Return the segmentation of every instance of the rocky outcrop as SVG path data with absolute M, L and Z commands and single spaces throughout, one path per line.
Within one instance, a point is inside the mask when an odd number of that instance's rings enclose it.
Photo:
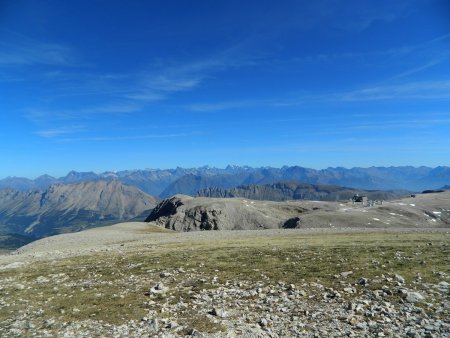
M 420 195 L 397 200 L 363 204 L 346 201 L 335 202 L 302 200 L 296 201 L 261 201 L 239 198 L 218 198 L 194 197 L 183 195 L 177 195 L 163 201 L 155 207 L 146 220 L 164 228 L 180 231 L 213 230 L 242 230 L 292 228 L 344 228 L 354 227 L 381 228 L 400 227 L 404 228 L 419 227 L 446 227 L 450 224 L 448 206 L 450 202 L 450 192 Z
M 163 227 L 174 230 L 179 231 L 214 230 L 249 230 L 258 229 L 281 228 L 287 223 L 289 227 L 295 227 L 293 222 L 288 222 L 292 217 L 306 210 L 301 207 L 287 204 L 283 206 L 277 204 L 263 205 L 254 201 L 249 201 L 241 199 L 225 199 L 195 198 L 184 195 L 177 195 L 169 199 L 166 199 L 156 206 L 146 220 L 148 222 L 154 222 Z
M 189 198 L 189 196 L 179 196 L 175 196 L 171 198 L 164 200 L 155 207 L 145 221 L 148 222 L 156 221 L 159 217 L 167 217 L 173 215 L 177 213 L 177 209 L 183 205 L 183 199 Z

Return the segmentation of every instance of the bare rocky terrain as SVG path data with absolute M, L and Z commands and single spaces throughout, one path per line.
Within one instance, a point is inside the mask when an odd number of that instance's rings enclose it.
M 276 202 L 251 200 L 240 198 L 209 198 L 199 197 L 195 198 L 184 195 L 177 195 L 163 201 L 155 207 L 146 221 L 155 223 L 163 227 L 178 231 L 263 229 L 278 228 L 314 228 L 323 227 L 327 228 L 358 227 L 376 228 L 393 226 L 398 227 L 447 227 L 450 223 L 450 191 L 436 194 L 420 194 L 414 197 L 390 201 L 379 201 L 368 204 L 345 202 L 299 201 Z
M 230 212 L 253 208 L 290 216 L 294 209 L 302 206 L 305 217 L 301 228 L 289 229 L 200 231 L 180 232 L 166 229 L 157 223 L 127 223 L 45 238 L 21 248 L 12 254 L 0 256 L 0 337 L 90 337 L 94 336 L 125 337 L 434 337 L 450 337 L 450 271 L 449 258 L 450 230 L 446 218 L 449 193 L 421 195 L 371 207 L 341 203 L 311 202 L 296 202 L 282 212 L 282 204 L 232 199 Z M 346 217 L 350 226 L 331 226 L 315 228 L 314 213 L 320 216 L 317 224 L 335 217 Z M 186 212 L 200 205 L 199 199 L 182 199 Z M 418 221 L 407 227 L 405 219 Z M 218 208 L 214 199 L 207 207 Z M 174 215 L 182 213 L 179 205 Z

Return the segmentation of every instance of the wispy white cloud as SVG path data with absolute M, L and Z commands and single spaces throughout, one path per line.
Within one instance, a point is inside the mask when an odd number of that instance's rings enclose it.
M 52 85 L 51 90 L 47 95 L 54 99 L 66 97 L 101 96 L 105 99 L 119 98 L 133 102 L 139 105 L 169 99 L 173 94 L 193 90 L 201 86 L 207 81 L 213 81 L 217 73 L 234 68 L 255 66 L 259 62 L 259 57 L 242 51 L 241 43 L 219 52 L 199 59 L 176 61 L 157 61 L 151 62 L 141 70 L 125 73 L 99 73 L 88 67 L 79 72 L 55 70 L 46 72 L 42 78 Z
M 413 7 L 409 2 L 390 1 L 374 5 L 367 1 L 360 1 L 354 2 L 349 6 L 348 1 L 332 0 L 316 0 L 314 1 L 294 1 L 290 3 L 288 14 L 280 12 L 284 14 L 282 18 L 276 10 L 270 13 L 271 18 L 277 19 L 277 25 L 266 25 L 262 27 L 264 34 L 267 35 L 274 34 L 273 31 L 279 34 L 285 34 L 287 30 L 308 31 L 325 28 L 326 31 L 331 31 L 335 34 L 353 32 L 361 32 L 378 23 L 389 23 L 394 21 L 409 14 L 408 8 Z M 269 20 L 266 17 L 263 22 L 272 22 L 276 20 Z
M 362 101 L 385 100 L 391 100 L 395 99 L 400 100 L 410 99 L 417 100 L 434 100 L 438 99 L 445 100 L 450 100 L 450 80 L 437 80 L 435 81 L 423 81 L 406 83 L 371 87 L 356 90 L 344 93 L 339 93 L 331 95 L 330 99 L 334 98 L 341 101 Z
M 206 103 L 198 103 L 190 105 L 187 108 L 192 111 L 201 112 L 212 112 L 231 109 L 242 108 L 254 106 L 270 102 L 267 100 L 239 100 L 235 101 L 226 101 Z
M 272 105 L 276 107 L 291 106 L 295 106 L 302 105 L 306 103 L 317 102 L 341 102 L 364 101 L 410 100 L 450 100 L 450 80 L 439 80 L 421 81 L 391 84 L 384 84 L 376 86 L 362 88 L 341 92 L 317 93 L 301 93 L 295 96 L 280 98 L 275 98 L 271 99 Z
M 204 74 L 200 74 L 177 71 L 172 71 L 164 74 L 152 73 L 144 75 L 138 77 L 134 91 L 128 92 L 124 92 L 124 97 L 138 101 L 157 101 L 165 99 L 168 95 L 173 93 L 191 90 L 199 85 L 205 76 Z
M 328 124 L 317 126 L 317 128 L 306 133 L 310 135 L 322 136 L 339 135 L 346 135 L 360 132 L 377 134 L 382 130 L 399 130 L 403 131 L 408 130 L 414 133 L 421 131 L 431 130 L 438 126 L 450 125 L 450 119 L 438 119 L 425 117 L 422 119 L 415 119 L 383 120 L 379 122 L 369 122 L 357 123 L 353 122 L 352 124 L 348 123 L 344 125 Z M 367 140 L 366 136 L 365 140 Z
M 73 73 L 69 74 L 62 72 L 51 72 L 47 75 L 52 81 L 56 81 L 60 84 L 55 91 L 61 90 L 56 95 L 77 95 L 81 96 L 88 95 L 98 96 L 106 103 L 97 106 L 66 109 L 38 109 L 34 108 L 26 110 L 26 117 L 39 126 L 51 126 L 65 121 L 88 124 L 101 115 L 111 117 L 141 112 L 149 102 L 164 100 L 175 93 L 191 90 L 199 86 L 207 79 L 211 79 L 213 73 L 234 67 L 240 67 L 247 63 L 248 59 L 242 59 L 229 57 L 228 52 L 201 60 L 168 65 L 160 65 L 154 69 L 141 72 L 125 74 L 105 74 L 97 76 L 84 73 L 79 76 Z M 62 129 L 47 128 L 39 131 L 38 135 L 45 137 L 59 137 L 64 134 Z M 96 137 L 85 140 L 100 141 L 114 140 L 106 137 Z M 155 138 L 160 136 L 146 136 L 141 138 Z M 132 136 L 125 139 L 139 139 L 139 137 Z M 55 94 L 51 93 L 53 99 Z
M 135 93 L 125 94 L 124 97 L 131 100 L 147 102 L 151 102 L 163 100 L 165 97 L 163 94 L 150 92 L 145 93 L 143 92 L 136 93 L 138 92 Z
M 421 72 L 450 60 L 450 49 L 449 45 L 450 39 L 450 34 L 446 34 L 412 45 L 405 45 L 383 50 L 374 50 L 361 52 L 359 51 L 352 51 L 336 53 L 309 55 L 292 59 L 287 62 L 303 64 L 331 64 L 344 61 L 363 66 L 364 67 L 383 67 L 383 74 L 388 74 L 388 68 L 392 68 L 395 73 L 386 79 L 390 80 L 407 77 L 417 73 Z
M 418 65 L 415 66 L 392 77 L 392 79 L 396 79 L 406 77 L 420 72 L 440 64 L 445 61 L 449 60 L 450 58 L 450 52 L 446 52 L 422 64 Z
M 55 65 L 59 66 L 66 65 L 72 65 L 75 61 L 73 51 L 67 46 L 62 44 L 45 42 L 39 41 L 14 33 L 6 39 L 5 37 L 0 43 L 0 66 L 10 66 L 14 65 L 21 66 L 29 66 L 37 64 L 48 65 Z
M 131 90 L 128 88 L 123 95 L 127 98 L 142 101 L 154 101 L 161 100 L 174 93 L 188 91 L 192 90 L 202 85 L 206 80 L 213 81 L 213 75 L 219 72 L 235 68 L 246 67 L 253 66 L 257 64 L 258 57 L 244 54 L 240 49 L 242 47 L 238 44 L 209 57 L 201 59 L 175 64 L 158 65 L 156 69 L 143 72 L 137 75 Z
M 109 103 L 104 105 L 99 106 L 67 110 L 46 110 L 28 109 L 26 115 L 30 120 L 36 123 L 41 123 L 68 120 L 84 120 L 92 118 L 93 116 L 106 115 L 113 115 L 111 114 L 121 115 L 136 112 L 140 110 L 142 107 L 134 103 Z
M 447 44 L 450 40 L 450 34 L 446 34 L 414 46 L 410 46 L 406 48 L 401 52 L 392 53 L 399 59 L 405 60 L 405 56 L 413 56 L 412 60 L 416 60 L 416 64 L 409 68 L 393 76 L 392 79 L 396 79 L 406 77 L 417 73 L 438 65 L 450 59 L 450 49 Z
M 106 105 L 90 108 L 83 109 L 78 113 L 89 115 L 94 114 L 123 113 L 130 113 L 135 112 L 140 110 L 142 108 L 138 105 L 133 103 L 126 104 L 128 103 L 118 103 L 116 104 L 112 103 Z
M 357 9 L 353 8 L 353 6 L 346 6 L 342 9 L 355 13 L 359 13 L 357 16 L 351 15 L 351 19 L 344 23 L 342 26 L 348 30 L 360 32 L 369 28 L 373 25 L 380 22 L 393 22 L 404 14 L 404 4 L 396 3 L 398 4 L 392 3 L 389 9 L 387 10 L 384 8 L 376 8 L 373 6 L 368 6 L 362 2 L 360 4 L 356 3 L 359 8 Z
M 54 138 L 70 134 L 78 133 L 86 130 L 85 126 L 74 125 L 72 126 L 67 126 L 56 128 L 40 130 L 34 133 L 37 135 L 44 138 Z
M 187 109 L 200 112 L 213 112 L 225 110 L 250 107 L 267 106 L 278 108 L 304 105 L 309 103 L 324 102 L 341 102 L 364 101 L 410 100 L 450 100 L 450 80 L 437 80 L 433 81 L 422 81 L 382 85 L 357 89 L 343 92 L 319 93 L 302 93 L 298 95 L 291 95 L 287 97 L 276 97 L 261 99 L 235 100 L 216 102 L 201 102 L 192 104 L 185 107 Z
M 57 140 L 60 142 L 84 142 L 88 141 L 97 142 L 120 141 L 138 140 L 153 139 L 161 139 L 180 138 L 201 135 L 203 134 L 199 132 L 190 132 L 188 133 L 182 133 L 160 134 L 146 134 L 142 135 L 122 136 L 94 136 L 90 137 L 68 138 L 61 138 Z

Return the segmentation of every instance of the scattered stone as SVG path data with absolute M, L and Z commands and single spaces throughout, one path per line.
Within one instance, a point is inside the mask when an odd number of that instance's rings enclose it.
M 414 303 L 421 302 L 425 300 L 425 297 L 421 294 L 417 292 L 407 292 L 406 295 L 406 301 L 410 303 Z
M 261 327 L 266 327 L 268 326 L 268 322 L 267 319 L 263 318 L 261 318 L 258 323 Z
M 162 294 L 166 293 L 169 289 L 169 288 L 165 286 L 161 283 L 157 283 L 155 286 L 150 289 L 150 293 L 153 294 Z
M 359 323 L 359 319 L 357 317 L 353 316 L 352 316 L 348 318 L 348 323 L 353 326 L 358 324 Z
M 338 280 L 324 276 L 312 279 L 293 279 L 278 280 L 263 269 L 257 270 L 249 264 L 249 271 L 256 272 L 256 279 L 250 281 L 246 276 L 228 276 L 203 264 L 190 264 L 187 253 L 185 268 L 169 268 L 147 267 L 142 263 L 126 263 L 134 275 L 125 270 L 115 270 L 112 275 L 121 287 L 116 289 L 109 295 L 101 285 L 114 286 L 101 269 L 90 269 L 85 263 L 80 269 L 81 277 L 72 279 L 71 274 L 45 274 L 40 272 L 29 279 L 23 277 L 21 270 L 16 276 L 15 271 L 0 279 L 0 312 L 12 314 L 0 323 L 0 337 L 23 337 L 34 335 L 45 337 L 141 337 L 316 337 L 450 337 L 450 312 L 448 272 L 435 271 L 432 284 L 427 273 L 423 278 L 427 283 L 412 279 L 408 284 L 402 276 L 378 270 L 370 280 L 344 272 L 338 274 Z M 112 323 L 101 319 L 100 312 L 79 307 L 77 302 L 70 302 L 82 292 L 91 294 L 94 301 L 89 306 L 105 301 L 119 302 L 125 315 Z M 147 311 L 135 320 L 127 320 L 125 314 L 132 313 L 135 302 L 125 303 L 129 296 L 142 294 L 143 287 L 152 286 L 147 297 L 137 298 L 139 311 Z M 57 314 L 47 310 L 51 308 L 56 297 L 64 297 L 69 301 L 64 309 L 56 307 Z M 289 265 L 295 262 L 301 267 L 301 257 L 290 257 Z M 397 256 L 406 261 L 411 253 L 401 252 Z M 133 268 L 141 264 L 144 272 L 139 275 Z M 30 294 L 36 296 L 37 302 L 30 302 Z M 366 269 L 354 266 L 354 272 Z M 264 257 L 264 252 L 255 252 L 259 256 Z M 388 257 L 379 260 L 386 263 Z M 373 268 L 369 260 L 367 267 Z M 345 261 L 342 257 L 342 267 Z
M 55 324 L 55 320 L 53 319 L 47 319 L 49 320 L 45 320 L 44 323 L 44 327 L 49 328 L 50 328 Z
M 353 271 L 348 271 L 340 273 L 340 278 L 347 278 L 353 275 Z
M 438 283 L 437 288 L 442 292 L 448 292 L 450 288 L 450 284 L 444 281 Z
M 224 318 L 228 317 L 228 314 L 224 309 L 220 308 L 214 307 L 210 313 L 215 316 L 222 318 Z
M 189 330 L 188 333 L 191 337 L 201 337 L 203 336 L 201 332 L 200 332 L 194 328 L 193 328 Z
M 25 288 L 26 287 L 22 284 L 16 284 L 15 286 L 16 290 L 24 290 Z
M 159 322 L 157 318 L 154 318 L 148 321 L 148 323 L 149 329 L 153 332 L 158 332 L 160 325 L 159 327 Z
M 395 274 L 394 279 L 395 277 L 395 280 L 402 284 L 406 283 L 405 282 L 405 280 L 401 275 Z
M 299 290 L 298 293 L 300 296 L 304 297 L 308 294 L 303 290 Z
M 362 286 L 367 286 L 368 284 L 368 279 L 366 278 L 361 278 L 358 280 L 358 284 Z

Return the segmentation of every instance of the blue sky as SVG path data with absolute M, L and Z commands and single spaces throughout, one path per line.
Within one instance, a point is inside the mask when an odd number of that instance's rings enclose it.
M 260 166 L 298 165 L 315 168 L 334 166 L 450 165 L 450 6 L 446 0 L 368 1 L 361 0 L 267 1 L 18 1 L 0 2 L 0 153 L 2 157 L 0 176 L 37 176 L 44 173 L 60 176 L 71 170 L 86 171 L 182 167 L 207 165 L 223 167 L 229 164 Z

